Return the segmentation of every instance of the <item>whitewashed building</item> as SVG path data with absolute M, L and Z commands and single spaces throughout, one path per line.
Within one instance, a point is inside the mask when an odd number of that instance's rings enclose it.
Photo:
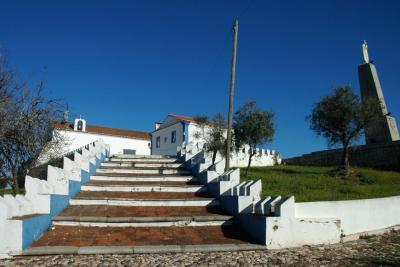
M 54 130 L 66 137 L 66 142 L 64 151 L 67 152 L 74 150 L 97 140 L 102 139 L 106 144 L 110 145 L 110 154 L 127 154 L 150 155 L 151 151 L 151 143 L 150 134 L 147 132 L 132 130 L 120 129 L 86 124 L 86 120 L 79 118 L 72 123 L 57 123 Z
M 151 134 L 152 143 L 151 154 L 154 155 L 175 155 L 185 146 L 198 151 L 202 150 L 204 143 L 204 135 L 205 137 L 210 129 L 210 126 L 200 127 L 192 117 L 169 114 L 164 120 L 163 122 L 155 122 L 155 129 Z M 257 153 L 252 160 L 252 166 L 270 166 L 281 163 L 281 158 L 274 150 L 264 149 L 257 149 Z M 243 167 L 247 166 L 249 155 L 249 151 L 250 147 L 246 145 L 238 151 L 233 151 L 231 158 L 231 165 L 237 167 Z
M 151 132 L 152 145 L 151 154 L 156 155 L 176 155 L 184 143 L 188 144 L 193 138 L 193 133 L 197 128 L 193 118 L 182 116 L 175 115 L 169 114 L 163 122 L 155 122 L 155 131 Z

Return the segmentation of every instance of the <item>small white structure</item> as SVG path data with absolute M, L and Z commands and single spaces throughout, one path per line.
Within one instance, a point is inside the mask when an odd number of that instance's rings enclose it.
M 194 142 L 197 140 L 194 136 L 194 132 L 197 131 L 198 127 L 195 123 L 193 118 L 175 115 L 169 114 L 163 122 L 158 123 L 157 121 L 155 124 L 155 131 L 151 132 L 152 144 L 151 154 L 156 155 L 168 155 L 175 156 L 182 146 L 184 144 L 188 144 L 189 141 Z
M 190 149 L 192 153 L 196 151 L 200 152 L 203 148 L 204 142 L 205 142 L 204 138 L 210 130 L 209 126 L 200 127 L 193 118 L 184 116 L 169 114 L 163 122 L 155 122 L 155 130 L 151 133 L 152 143 L 151 155 L 169 155 L 174 156 L 183 148 Z M 257 149 L 257 153 L 252 160 L 252 166 L 270 166 L 281 163 L 281 158 L 275 151 L 271 150 Z M 250 147 L 247 145 L 237 151 L 234 151 L 231 156 L 231 165 L 235 167 L 246 167 L 248 163 L 249 153 Z
M 106 143 L 110 145 L 110 153 L 115 154 L 129 154 L 150 155 L 151 145 L 150 134 L 146 132 L 113 128 L 100 126 L 88 125 L 85 120 L 81 118 L 76 118 L 73 124 L 67 123 L 57 123 L 54 130 L 66 137 L 66 144 L 64 150 L 66 152 L 72 151 L 96 140 L 101 139 Z

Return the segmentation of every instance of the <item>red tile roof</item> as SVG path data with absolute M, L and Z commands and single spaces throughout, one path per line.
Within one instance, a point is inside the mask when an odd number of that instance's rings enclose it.
M 100 126 L 90 125 L 86 124 L 86 133 L 102 134 L 107 135 L 124 137 L 131 138 L 135 138 L 147 140 L 150 140 L 150 134 L 147 132 L 145 132 L 130 130 L 113 128 Z M 73 131 L 74 127 L 74 125 L 69 123 L 56 123 L 55 126 L 56 129 L 67 130 Z
M 179 120 L 186 121 L 195 122 L 194 118 L 184 116 L 172 114 L 167 115 L 175 118 Z
M 194 118 L 185 116 L 178 115 L 172 114 L 167 115 L 170 116 L 182 121 L 187 121 L 196 123 L 196 120 Z M 209 121 L 208 123 L 209 125 L 213 125 L 215 124 L 211 121 Z

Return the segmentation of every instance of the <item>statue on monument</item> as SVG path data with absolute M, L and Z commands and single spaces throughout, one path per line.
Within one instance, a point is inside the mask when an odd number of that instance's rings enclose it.
M 368 53 L 368 45 L 366 40 L 365 39 L 362 45 L 362 50 L 364 63 L 370 63 L 370 61 Z

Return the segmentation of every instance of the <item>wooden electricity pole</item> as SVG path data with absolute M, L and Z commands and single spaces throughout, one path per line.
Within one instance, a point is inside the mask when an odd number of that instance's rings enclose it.
M 231 69 L 231 73 L 230 90 L 229 99 L 228 120 L 227 139 L 226 154 L 225 171 L 229 170 L 230 168 L 231 142 L 232 144 L 232 122 L 233 104 L 234 96 L 235 74 L 236 60 L 237 48 L 238 26 L 238 19 L 235 19 L 234 25 L 233 28 L 234 33 L 233 44 L 232 60 Z

